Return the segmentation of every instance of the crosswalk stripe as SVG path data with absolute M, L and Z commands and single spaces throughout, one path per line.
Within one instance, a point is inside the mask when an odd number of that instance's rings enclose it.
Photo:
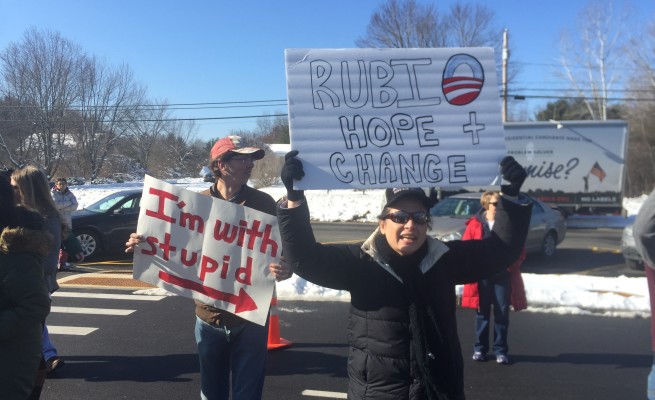
M 117 315 L 122 316 L 129 315 L 135 312 L 137 310 L 121 309 L 99 308 L 70 307 L 52 306 L 51 309 L 51 313 L 83 314 L 104 315 Z
M 89 327 L 84 327 L 62 326 L 54 326 L 48 324 L 48 330 L 49 334 L 62 335 L 73 335 L 82 336 L 87 335 L 97 330 L 99 328 Z
M 121 300 L 131 300 L 154 301 L 158 301 L 168 296 L 146 295 L 130 295 L 118 294 L 96 293 L 74 292 L 56 291 L 58 292 L 53 293 L 52 297 L 82 298 L 112 299 Z
M 346 393 L 338 392 L 324 391 L 312 390 L 306 389 L 308 390 L 303 390 L 301 393 L 302 396 L 308 396 L 317 397 L 330 398 L 344 399 L 348 398 Z

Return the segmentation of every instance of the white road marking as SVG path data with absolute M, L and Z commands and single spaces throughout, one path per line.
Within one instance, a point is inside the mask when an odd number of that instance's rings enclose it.
M 300 395 L 306 396 L 310 396 L 328 398 L 347 399 L 347 393 L 337 392 L 324 391 L 310 390 L 303 390 Z
M 57 326 L 47 325 L 49 334 L 62 335 L 73 335 L 84 336 L 89 334 L 97 330 L 99 328 L 89 327 L 83 327 L 61 326 Z
M 117 315 L 122 316 L 129 315 L 135 312 L 136 310 L 121 309 L 101 308 L 70 307 L 52 306 L 51 309 L 51 313 L 83 314 L 104 315 Z
M 99 293 L 72 292 L 57 291 L 50 296 L 55 297 L 80 298 L 112 299 L 119 300 L 134 300 L 153 301 L 157 301 L 167 297 L 167 296 L 134 295 L 113 294 Z

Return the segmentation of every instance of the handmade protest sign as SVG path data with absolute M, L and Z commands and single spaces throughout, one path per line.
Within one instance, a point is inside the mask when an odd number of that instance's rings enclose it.
M 286 65 L 291 147 L 299 151 L 306 175 L 296 184 L 298 189 L 377 188 L 407 186 L 440 187 L 486 186 L 498 183 L 498 162 L 506 155 L 494 63 L 494 51 L 490 48 L 437 48 L 433 49 L 286 49 Z
M 145 242 L 138 245 L 134 253 L 134 278 L 155 285 L 173 293 L 192 298 L 230 312 L 260 325 L 265 325 L 275 283 L 267 265 L 273 262 L 279 262 L 282 248 L 276 217 L 250 208 L 202 195 L 150 177 L 145 178 L 137 231 L 145 237 Z

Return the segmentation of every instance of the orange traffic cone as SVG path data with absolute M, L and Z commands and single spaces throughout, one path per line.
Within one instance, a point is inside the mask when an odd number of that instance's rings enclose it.
M 292 342 L 280 337 L 279 320 L 277 304 L 277 298 L 276 291 L 274 288 L 273 296 L 271 302 L 270 310 L 269 315 L 269 329 L 267 349 L 270 350 L 288 347 L 291 346 Z

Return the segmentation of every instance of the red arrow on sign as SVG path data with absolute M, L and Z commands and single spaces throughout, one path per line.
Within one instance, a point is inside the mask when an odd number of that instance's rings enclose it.
M 239 289 L 239 293 L 238 295 L 222 292 L 213 288 L 205 286 L 199 283 L 176 276 L 170 274 L 163 271 L 159 271 L 159 279 L 174 285 L 198 292 L 214 299 L 227 302 L 235 305 L 235 314 L 243 312 L 256 310 L 258 308 L 252 297 L 248 295 L 246 291 L 242 288 Z

